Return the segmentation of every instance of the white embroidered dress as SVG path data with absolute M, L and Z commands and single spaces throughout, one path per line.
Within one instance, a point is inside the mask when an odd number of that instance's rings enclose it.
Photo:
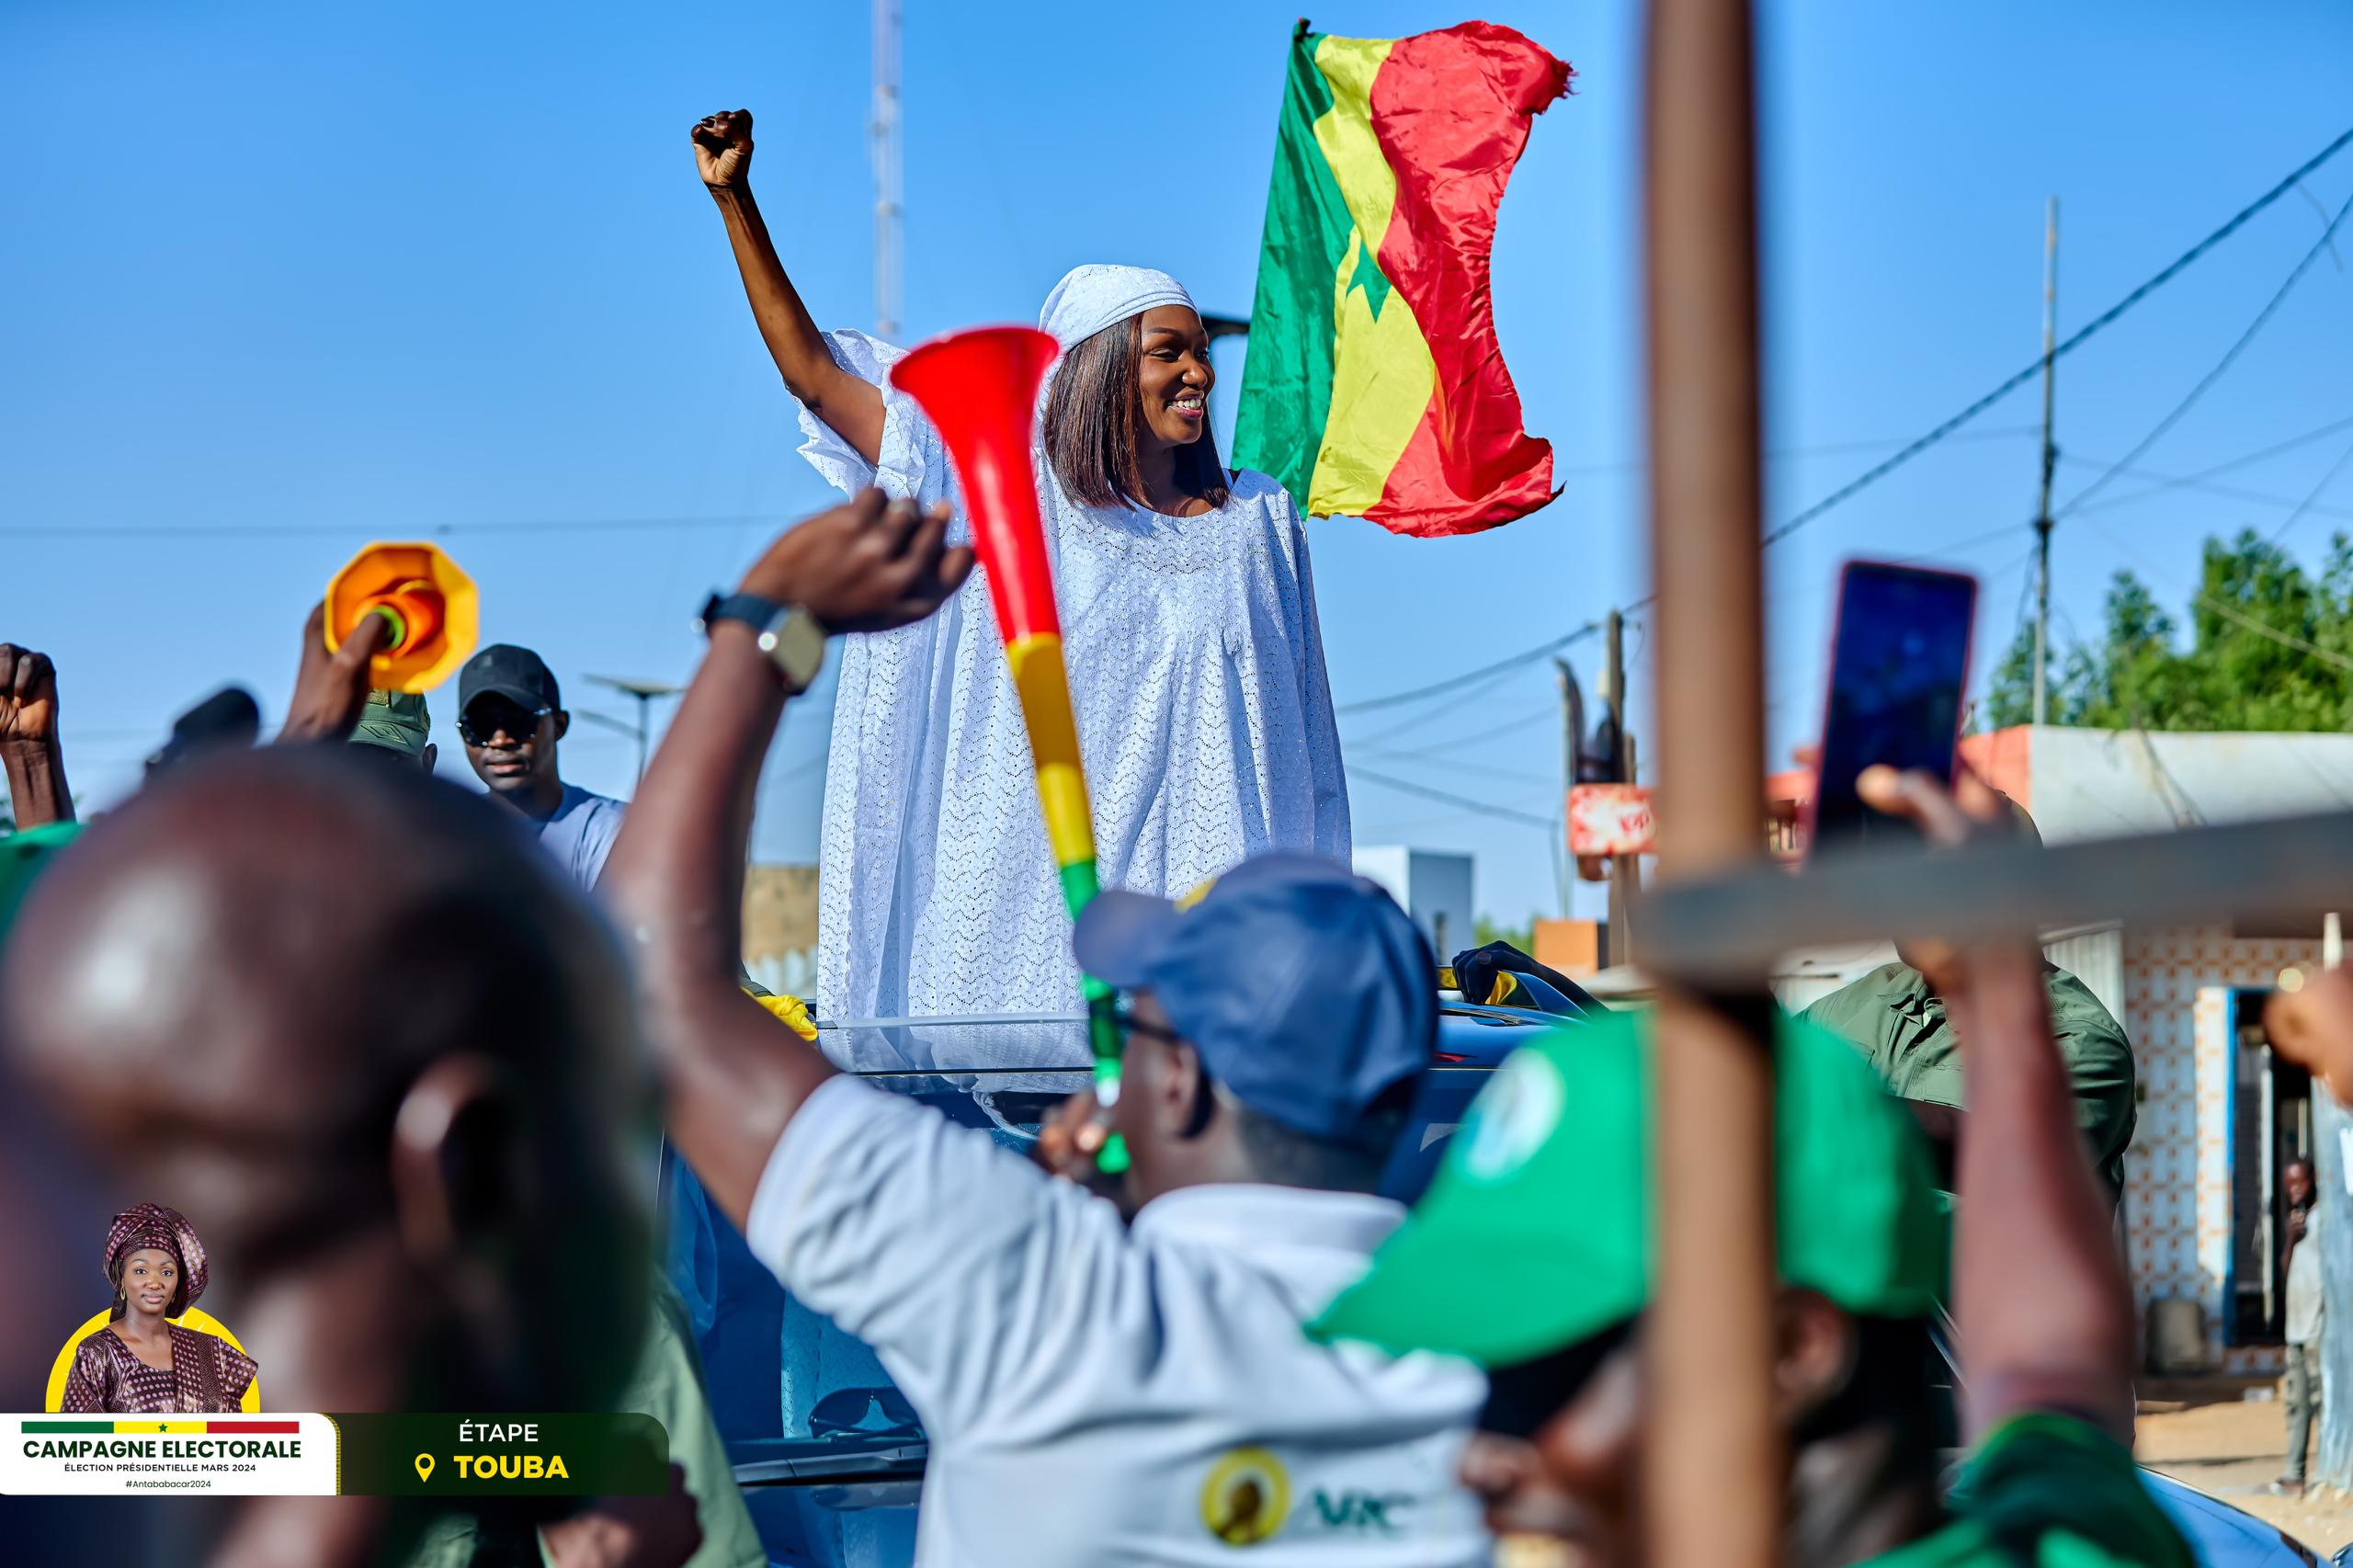
M 1103 884 L 1174 896 L 1265 848 L 1306 849 L 1347 860 L 1350 821 L 1302 521 L 1287 492 L 1264 474 L 1238 472 L 1226 506 L 1193 518 L 1082 505 L 1064 495 L 1040 450 L 1034 454 Z M 843 638 L 822 828 L 816 1007 L 829 1019 L 1074 1009 L 1080 1001 L 1067 914 L 1044 834 L 1027 738 L 984 584 L 979 574 L 933 619 L 892 632 Z M 874 467 L 803 408 L 804 454 L 825 479 L 847 493 L 868 484 L 927 504 L 951 494 L 950 465 L 935 430 L 885 374 L 901 351 L 856 331 L 830 335 L 842 367 L 882 389 L 887 415 Z

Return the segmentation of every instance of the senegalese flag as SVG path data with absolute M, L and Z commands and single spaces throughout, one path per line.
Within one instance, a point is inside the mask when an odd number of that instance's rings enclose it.
M 1489 264 L 1500 199 L 1536 115 L 1568 90 L 1572 68 L 1510 28 L 1474 21 L 1393 41 L 1295 33 L 1267 206 L 1235 441 L 1236 461 L 1277 477 L 1311 514 L 1364 517 L 1395 532 L 1426 537 L 1477 531 L 1522 517 L 1552 498 L 1552 447 L 1524 432 L 1518 396 L 1504 364 L 1492 314 Z

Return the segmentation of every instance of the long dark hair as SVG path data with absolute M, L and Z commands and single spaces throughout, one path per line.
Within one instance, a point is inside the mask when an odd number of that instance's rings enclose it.
M 1073 498 L 1097 506 L 1146 506 L 1140 459 L 1141 392 L 1137 363 L 1141 356 L 1141 314 L 1104 328 L 1067 350 L 1055 372 L 1044 415 L 1043 443 L 1057 481 Z M 1212 437 L 1205 427 L 1199 439 L 1176 449 L 1176 482 L 1186 492 L 1222 507 L 1229 497 L 1228 478 Z

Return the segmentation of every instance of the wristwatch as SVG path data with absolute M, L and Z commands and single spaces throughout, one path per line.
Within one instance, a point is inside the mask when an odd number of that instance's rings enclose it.
M 827 634 L 822 623 L 804 609 L 755 594 L 740 593 L 723 596 L 714 591 L 706 600 L 698 617 L 698 627 L 707 637 L 716 621 L 733 619 L 753 627 L 760 648 L 796 693 L 808 688 L 822 666 Z

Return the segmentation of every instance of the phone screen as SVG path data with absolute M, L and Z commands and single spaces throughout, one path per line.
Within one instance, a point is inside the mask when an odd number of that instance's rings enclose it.
M 1972 636 L 1976 583 L 1967 575 L 1857 561 L 1843 571 L 1812 835 L 1813 847 L 1915 839 L 1915 830 L 1868 808 L 1854 792 L 1856 776 L 1873 764 L 1926 771 L 1950 781 Z

